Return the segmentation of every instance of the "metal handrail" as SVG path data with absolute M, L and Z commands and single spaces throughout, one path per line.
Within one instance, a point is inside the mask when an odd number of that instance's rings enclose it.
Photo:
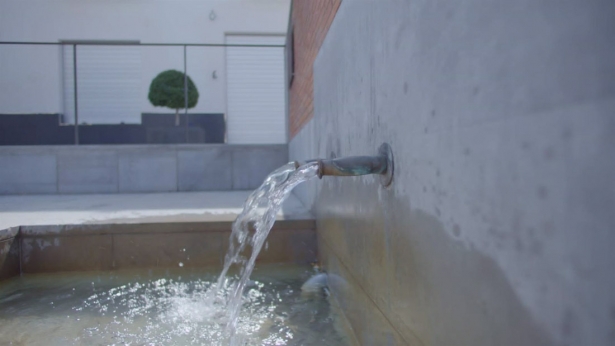
M 103 46 L 165 46 L 188 47 L 252 47 L 275 48 L 284 48 L 286 44 L 273 45 L 275 44 L 238 44 L 216 43 L 153 43 L 129 42 L 97 41 L 83 41 L 47 42 L 9 41 L 0 41 L 0 45 L 76 45 Z
M 188 102 L 187 77 L 187 47 L 251 47 L 274 48 L 285 48 L 286 44 L 238 44 L 216 43 L 148 43 L 124 41 L 83 41 L 76 40 L 72 41 L 47 42 L 37 41 L 0 41 L 0 46 L 5 45 L 27 45 L 50 46 L 71 46 L 73 47 L 74 109 L 75 122 L 74 129 L 74 135 L 75 145 L 79 145 L 78 101 L 77 92 L 78 94 L 77 75 L 77 46 L 135 46 L 152 47 L 156 46 L 169 47 L 183 47 L 184 77 L 184 91 L 186 120 L 185 124 L 186 134 L 186 142 L 188 142 L 188 129 L 189 125 L 187 116 L 188 112 L 187 106 Z

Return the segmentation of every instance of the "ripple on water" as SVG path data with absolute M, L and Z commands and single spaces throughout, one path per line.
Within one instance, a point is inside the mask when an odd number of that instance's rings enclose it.
M 226 296 L 230 294 L 232 285 L 220 290 L 214 290 L 216 279 L 211 273 L 196 272 L 177 268 L 174 272 L 148 273 L 33 275 L 15 279 L 0 287 L 0 344 L 39 345 L 229 345 L 229 339 L 226 327 L 228 316 L 225 310 Z M 244 304 L 237 323 L 237 340 L 244 344 L 273 345 L 342 345 L 346 344 L 337 328 L 336 319 L 329 308 L 327 297 L 323 295 L 301 296 L 301 284 L 314 272 L 304 266 L 277 265 L 257 270 L 244 293 Z M 230 275 L 231 281 L 236 279 L 237 275 Z

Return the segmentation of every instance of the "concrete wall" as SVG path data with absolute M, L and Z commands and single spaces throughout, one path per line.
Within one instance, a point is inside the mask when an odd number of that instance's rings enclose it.
M 225 43 L 225 34 L 232 33 L 272 34 L 283 35 L 287 29 L 290 0 L 135 0 L 131 1 L 21 0 L 0 0 L 0 41 L 35 41 L 58 42 L 62 40 L 127 40 L 145 43 Z M 0 46 L 0 103 L 0 113 L 64 113 L 63 93 L 62 48 L 57 46 Z M 221 47 L 189 47 L 187 53 L 187 68 L 201 95 L 198 104 L 191 112 L 198 113 L 226 113 L 226 77 L 225 49 Z M 157 74 L 167 69 L 183 70 L 183 47 L 144 47 L 140 48 L 142 88 L 139 92 L 142 112 L 161 112 L 160 108 L 152 107 L 147 98 L 150 82 Z M 209 20 L 212 9 L 216 15 L 215 20 Z M 218 78 L 211 78 L 215 70 Z
M 103 193 L 158 192 L 173 191 L 208 191 L 247 190 L 257 188 L 269 173 L 288 161 L 288 150 L 286 145 L 215 145 L 160 145 L 56 146 L 34 147 L 21 146 L 9 147 L 0 147 L 0 194 Z
M 331 290 L 343 308 L 360 343 L 370 345 L 612 345 L 615 341 L 615 163 L 615 3 L 607 0 L 573 1 L 524 0 L 520 1 L 347 1 L 343 1 L 314 65 L 314 118 L 290 143 L 291 159 L 329 155 L 330 151 L 339 156 L 375 153 L 381 142 L 391 143 L 395 156 L 395 179 L 391 188 L 381 188 L 377 177 L 326 178 L 297 191 L 304 201 L 315 200 L 320 256 L 330 275 Z
M 229 244 L 232 221 L 224 222 L 185 222 L 126 224 L 72 225 L 20 226 L 19 231 L 12 240 L 19 244 L 18 274 L 31 273 L 104 270 L 117 270 L 139 268 L 163 268 L 175 267 L 181 262 L 185 267 L 222 266 Z M 316 238 L 313 220 L 280 220 L 272 230 L 268 239 L 268 246 L 259 257 L 259 263 L 288 263 L 307 264 L 316 260 Z M 0 246 L 0 281 L 9 275 L 2 276 L 2 249 Z M 0 230 L 0 236 L 4 233 L 15 234 L 14 229 Z

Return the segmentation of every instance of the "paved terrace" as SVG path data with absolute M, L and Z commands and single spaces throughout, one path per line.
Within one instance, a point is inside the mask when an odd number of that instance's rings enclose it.
M 125 194 L 59 195 L 32 195 L 0 196 L 0 229 L 23 225 L 96 224 L 125 223 L 134 223 L 232 221 L 241 210 L 243 203 L 251 191 L 225 191 L 223 192 L 188 192 Z M 277 217 L 281 220 L 312 219 L 312 215 L 295 196 L 291 195 L 285 202 L 283 209 Z

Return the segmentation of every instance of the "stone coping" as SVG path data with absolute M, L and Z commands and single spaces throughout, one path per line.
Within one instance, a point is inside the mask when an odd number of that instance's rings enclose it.
M 98 224 L 116 224 L 177 223 L 232 222 L 242 210 L 242 205 L 252 191 L 245 191 L 161 193 L 123 194 L 42 195 L 0 196 L 0 230 L 16 226 Z M 282 220 L 313 219 L 312 213 L 292 194 L 284 203 L 276 218 Z
M 183 233 L 216 232 L 230 232 L 233 221 L 208 221 L 204 222 L 176 222 L 128 223 L 86 224 L 46 225 L 18 226 L 0 230 L 0 241 L 4 241 L 17 237 L 44 237 L 97 235 L 112 234 L 120 234 Z M 271 231 L 295 230 L 300 229 L 315 229 L 316 223 L 314 219 L 297 219 L 293 220 L 277 220 Z

